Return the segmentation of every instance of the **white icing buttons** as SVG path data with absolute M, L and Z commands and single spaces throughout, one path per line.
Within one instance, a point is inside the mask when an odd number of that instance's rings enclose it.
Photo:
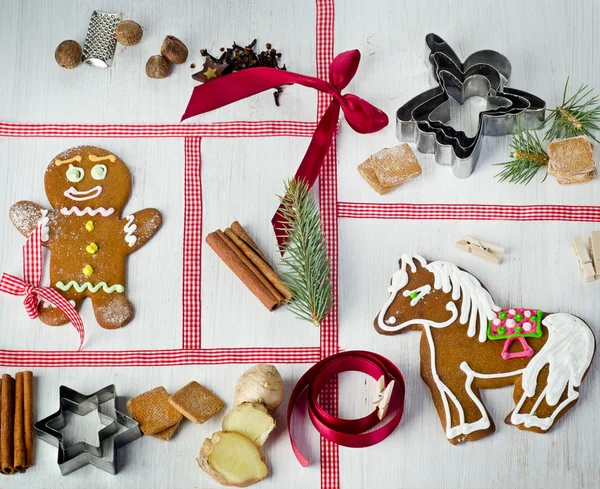
M 42 233 L 41 240 L 46 243 L 49 239 L 49 231 L 48 222 L 49 224 L 48 210 L 46 209 L 42 209 L 41 212 L 42 218 L 41 216 L 40 223 L 42 228 L 41 229 L 41 235 Z
M 125 240 L 132 248 L 135 244 L 138 238 L 133 234 L 137 229 L 137 225 L 133 224 L 135 217 L 131 215 L 126 216 L 127 223 L 123 228 L 126 233 Z

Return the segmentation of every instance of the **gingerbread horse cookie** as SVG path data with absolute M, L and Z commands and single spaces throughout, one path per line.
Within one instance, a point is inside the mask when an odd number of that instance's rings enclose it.
M 375 329 L 383 335 L 394 335 L 410 330 L 421 330 L 421 376 L 429 388 L 447 439 L 453 444 L 481 439 L 495 431 L 494 423 L 480 395 L 480 389 L 490 389 L 514 385 L 513 397 L 516 406 L 504 421 L 521 429 L 541 433 L 546 432 L 578 402 L 579 388 L 588 370 L 595 352 L 595 338 L 589 326 L 577 317 L 563 313 L 545 313 L 536 309 L 513 308 L 502 310 L 497 306 L 487 289 L 472 275 L 451 263 L 442 261 L 428 262 L 418 255 L 405 254 L 401 257 L 399 270 L 394 273 L 389 289 L 390 295 L 374 322 Z
M 45 188 L 48 199 L 53 209 L 46 209 L 35 203 L 24 201 L 14 204 L 10 210 L 10 218 L 17 229 L 27 238 L 41 222 L 43 244 L 51 251 L 50 274 L 51 285 L 62 293 L 77 308 L 85 297 L 91 298 L 97 323 L 108 329 L 120 328 L 130 321 L 133 315 L 133 309 L 125 294 L 127 256 L 142 247 L 156 232 L 162 224 L 162 215 L 157 209 L 145 209 L 122 218 L 120 214 L 129 198 L 131 189 L 131 175 L 128 168 L 118 157 L 106 150 L 91 146 L 83 146 L 66 150 L 55 157 L 48 166 L 45 176 Z M 38 307 L 40 319 L 47 324 L 55 326 L 67 323 L 69 319 L 59 310 L 42 301 Z

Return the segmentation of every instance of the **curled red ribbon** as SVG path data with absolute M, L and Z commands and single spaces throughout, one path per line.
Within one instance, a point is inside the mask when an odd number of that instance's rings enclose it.
M 360 53 L 357 49 L 341 53 L 335 57 L 329 68 L 329 82 L 316 78 L 278 69 L 260 67 L 243 70 L 217 78 L 194 88 L 182 120 L 216 109 L 269 89 L 286 84 L 299 84 L 331 95 L 332 99 L 328 108 L 319 122 L 303 159 L 295 175 L 295 179 L 307 181 L 310 189 L 318 176 L 324 159 L 331 144 L 337 125 L 341 108 L 349 125 L 357 132 L 363 134 L 376 132 L 388 125 L 388 117 L 384 112 L 362 99 L 352 94 L 340 93 L 350 82 L 355 75 L 360 62 Z M 280 206 L 272 220 L 279 243 L 283 245 Z
M 23 247 L 23 279 L 4 272 L 0 280 L 0 291 L 17 296 L 25 296 L 24 302 L 25 308 L 30 318 L 34 319 L 38 317 L 38 303 L 41 298 L 61 310 L 71 322 L 80 335 L 79 349 L 81 349 L 85 335 L 83 322 L 80 316 L 73 306 L 59 292 L 52 288 L 40 286 L 43 268 L 42 253 L 41 226 L 37 226 L 33 231 Z
M 398 425 L 403 415 L 405 391 L 405 386 L 402 374 L 393 363 L 381 355 L 371 352 L 358 350 L 339 353 L 331 356 L 317 363 L 306 372 L 297 383 L 291 395 L 287 411 L 288 433 L 292 448 L 298 460 L 303 467 L 308 466 L 309 462 L 302 454 L 293 439 L 291 432 L 291 420 L 295 404 L 303 390 L 308 389 L 308 410 L 310 419 L 319 433 L 329 440 L 346 447 L 360 448 L 374 445 L 382 441 L 393 432 Z M 380 428 L 366 433 L 380 421 L 376 409 L 367 416 L 357 419 L 343 419 L 333 416 L 325 411 L 318 403 L 318 397 L 328 380 L 344 371 L 358 371 L 371 376 L 376 380 L 383 376 L 386 387 L 393 379 L 396 385 L 392 391 L 389 407 L 389 412 L 396 411 L 391 420 Z

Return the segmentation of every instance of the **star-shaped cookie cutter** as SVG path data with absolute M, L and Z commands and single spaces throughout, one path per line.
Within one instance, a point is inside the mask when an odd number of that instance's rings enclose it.
M 402 141 L 414 141 L 421 153 L 433 153 L 438 164 L 452 167 L 455 177 L 466 178 L 472 174 L 480 154 L 483 135 L 498 136 L 514 133 L 519 125 L 535 129 L 540 128 L 543 124 L 546 104 L 541 98 L 517 89 L 506 87 L 511 75 L 511 65 L 507 58 L 495 51 L 484 50 L 473 53 L 463 63 L 446 42 L 434 33 L 425 37 L 430 50 L 429 60 L 431 64 L 433 78 L 437 86 L 414 97 L 397 111 L 397 138 Z M 446 124 L 450 117 L 450 96 L 462 104 L 473 95 L 487 99 L 487 109 L 479 113 L 477 133 L 472 137 Z
M 51 415 L 37 422 L 34 426 L 39 438 L 57 447 L 58 451 L 57 461 L 62 475 L 67 475 L 89 464 L 93 465 L 112 474 L 117 474 L 117 453 L 119 448 L 141 437 L 142 433 L 138 423 L 118 410 L 116 390 L 114 385 L 110 385 L 90 395 L 84 395 L 65 386 L 60 386 L 59 390 L 60 404 L 59 410 Z M 81 441 L 67 447 L 61 432 L 67 423 L 66 411 L 81 416 L 92 413 L 95 409 L 98 413 L 99 418 L 104 427 L 98 431 L 98 445 L 92 445 Z M 114 415 L 108 416 L 99 411 L 100 406 L 111 401 Z

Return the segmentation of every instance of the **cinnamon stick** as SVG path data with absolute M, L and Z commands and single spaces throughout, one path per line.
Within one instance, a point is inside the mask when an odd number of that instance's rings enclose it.
M 268 261 L 266 257 L 255 242 L 238 221 L 234 221 L 231 225 L 231 228 L 236 235 L 241 239 L 246 242 L 246 244 L 252 248 L 264 261 L 268 263 Z
M 10 474 L 14 473 L 13 457 L 14 444 L 13 446 L 14 412 L 14 380 L 9 374 L 3 374 L 1 385 L 1 399 L 0 422 L 1 430 L 0 437 L 0 471 L 4 474 Z
M 283 302 L 283 298 L 272 284 L 268 280 L 250 261 L 235 244 L 235 243 L 220 230 L 215 231 L 222 240 L 226 243 L 242 262 L 260 281 L 280 304 Z
M 217 254 L 221 259 L 238 277 L 267 308 L 271 311 L 275 310 L 281 303 L 260 280 L 244 263 L 223 238 L 227 239 L 222 232 L 218 231 L 207 235 L 206 242 Z
M 33 457 L 34 451 L 33 447 L 34 443 L 34 425 L 33 410 L 34 398 L 33 373 L 30 371 L 23 371 L 24 397 L 24 432 L 26 456 L 25 463 L 25 468 L 31 467 L 33 464 Z
M 258 253 L 254 248 L 250 246 L 233 231 L 233 228 L 227 228 L 224 232 L 225 235 L 230 238 L 237 247 L 252 263 L 265 277 L 281 295 L 286 303 L 291 300 L 292 296 L 289 290 L 284 284 L 279 276 L 264 257 L 264 255 Z
M 21 472 L 25 470 L 26 456 L 24 429 L 24 383 L 23 372 L 18 372 L 15 377 L 14 426 L 13 438 L 14 442 L 14 449 L 13 453 L 14 465 L 14 470 Z

